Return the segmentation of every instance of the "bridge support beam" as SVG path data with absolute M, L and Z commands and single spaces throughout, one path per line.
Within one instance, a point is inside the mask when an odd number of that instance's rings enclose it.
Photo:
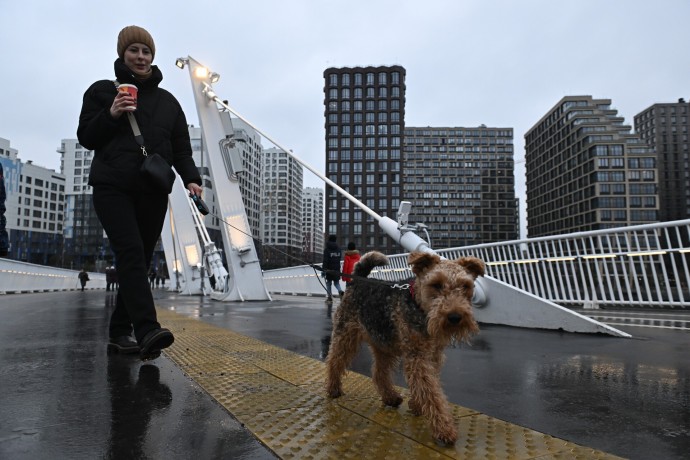
M 484 303 L 474 309 L 475 319 L 481 323 L 505 325 L 519 327 L 548 329 L 584 333 L 599 333 L 628 338 L 632 337 L 631 335 L 566 308 L 522 290 L 509 285 L 492 277 L 486 276 L 476 280 L 475 285 L 481 288 L 484 296 Z

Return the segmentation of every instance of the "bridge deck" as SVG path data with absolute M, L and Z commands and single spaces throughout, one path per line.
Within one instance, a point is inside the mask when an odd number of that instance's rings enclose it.
M 281 297 L 272 302 L 222 303 L 155 290 L 162 323 L 176 333 L 176 342 L 161 358 L 146 364 L 135 358 L 106 355 L 107 322 L 114 296 L 99 290 L 0 296 L 0 372 L 4 389 L 0 394 L 0 458 L 274 458 L 503 458 L 684 458 L 690 447 L 690 422 L 686 416 L 690 393 L 690 366 L 687 331 L 629 327 L 635 339 L 566 334 L 485 325 L 471 347 L 449 348 L 442 378 L 460 430 L 460 439 L 453 449 L 435 445 L 425 421 L 408 414 L 405 402 L 399 410 L 383 409 L 368 378 L 371 361 L 366 349 L 359 354 L 345 383 L 346 396 L 335 402 L 326 399 L 321 387 L 333 311 L 319 298 Z M 395 383 L 405 386 L 400 375 Z

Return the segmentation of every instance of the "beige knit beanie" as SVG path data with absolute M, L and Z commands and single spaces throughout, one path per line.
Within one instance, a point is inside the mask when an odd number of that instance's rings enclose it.
M 152 58 L 155 57 L 155 45 L 152 36 L 144 29 L 140 27 L 132 25 L 124 28 L 119 32 L 117 43 L 117 52 L 119 57 L 123 58 L 126 48 L 133 43 L 141 43 L 149 47 L 152 54 Z

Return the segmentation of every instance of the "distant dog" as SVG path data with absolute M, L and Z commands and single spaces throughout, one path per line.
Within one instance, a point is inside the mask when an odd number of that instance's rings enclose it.
M 362 341 L 369 343 L 374 359 L 373 382 L 385 405 L 398 408 L 403 399 L 393 386 L 392 373 L 402 358 L 404 373 L 410 389 L 409 407 L 414 414 L 429 418 L 434 438 L 446 444 L 454 444 L 457 439 L 457 430 L 440 383 L 440 372 L 444 359 L 443 350 L 454 339 L 465 341 L 480 330 L 473 316 L 471 300 L 474 292 L 474 280 L 485 273 L 485 265 L 479 258 L 466 257 L 453 261 L 442 260 L 439 256 L 430 253 L 414 252 L 407 258 L 415 276 L 408 289 L 402 289 L 381 281 L 364 279 L 375 267 L 388 264 L 386 256 L 378 252 L 368 252 L 355 267 L 352 286 L 348 288 L 335 314 L 331 343 L 327 361 L 326 391 L 333 399 L 342 395 L 342 377 L 356 354 Z

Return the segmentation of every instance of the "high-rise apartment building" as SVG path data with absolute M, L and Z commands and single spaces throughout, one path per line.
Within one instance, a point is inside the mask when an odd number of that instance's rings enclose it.
M 528 235 L 532 237 L 593 230 L 654 222 L 658 220 L 659 203 L 657 197 L 658 183 L 656 157 L 649 147 L 637 136 L 611 106 L 610 99 L 594 99 L 590 96 L 566 96 L 545 114 L 525 135 L 527 214 Z
M 304 260 L 313 263 L 320 263 L 324 248 L 323 211 L 324 193 L 321 188 L 310 187 L 306 187 L 303 192 L 302 209 L 303 234 L 302 245 L 302 252 Z
M 403 170 L 404 181 L 401 198 L 411 202 L 413 206 L 409 218 L 410 222 L 420 222 L 428 226 L 433 248 L 444 248 L 518 239 L 519 233 L 515 195 L 513 148 L 513 128 L 492 128 L 482 125 L 476 128 L 442 127 L 405 127 L 404 134 Z
M 6 191 L 6 224 L 10 245 L 8 257 L 14 259 L 38 264 L 58 266 L 62 264 L 63 233 L 65 189 L 65 177 L 53 170 L 33 164 L 31 160 L 24 163 L 20 160 L 16 149 L 10 147 L 10 141 L 0 138 L 0 161 L 3 165 Z
M 681 98 L 675 103 L 660 103 L 654 104 L 636 115 L 634 119 L 635 130 L 640 136 L 656 153 L 658 173 L 659 197 L 659 221 L 666 221 L 682 220 L 690 218 L 690 156 L 688 136 L 690 129 L 690 103 Z
M 303 171 L 302 166 L 282 149 L 275 148 L 263 149 L 262 170 L 263 183 L 261 197 L 261 220 L 262 268 L 281 267 L 298 265 L 302 257 L 302 211 Z
M 92 188 L 88 184 L 91 163 L 93 159 L 94 152 L 85 148 L 75 139 L 62 139 L 60 148 L 56 151 L 61 155 L 61 171 L 65 178 L 65 197 L 64 258 L 72 266 L 78 268 L 86 267 L 90 270 L 98 270 L 113 262 L 113 257 L 105 234 L 92 203 Z
M 236 147 L 240 149 L 244 171 L 234 177 L 230 176 L 230 180 L 238 180 L 248 221 L 254 238 L 261 239 L 261 202 L 263 181 L 261 176 L 263 165 L 263 148 L 260 134 L 249 125 L 237 118 L 232 118 L 232 125 L 234 129 L 234 139 Z M 228 119 L 230 114 L 226 112 Z M 300 182 L 300 192 L 302 187 Z
M 401 153 L 405 114 L 405 69 L 400 66 L 328 68 L 324 71 L 326 168 L 327 177 L 332 180 L 380 215 L 394 218 L 399 205 L 402 180 Z M 400 253 L 400 247 L 380 229 L 376 221 L 333 189 L 327 185 L 325 200 L 326 233 L 336 235 L 341 247 L 352 241 L 363 251 L 374 249 L 389 253 Z

